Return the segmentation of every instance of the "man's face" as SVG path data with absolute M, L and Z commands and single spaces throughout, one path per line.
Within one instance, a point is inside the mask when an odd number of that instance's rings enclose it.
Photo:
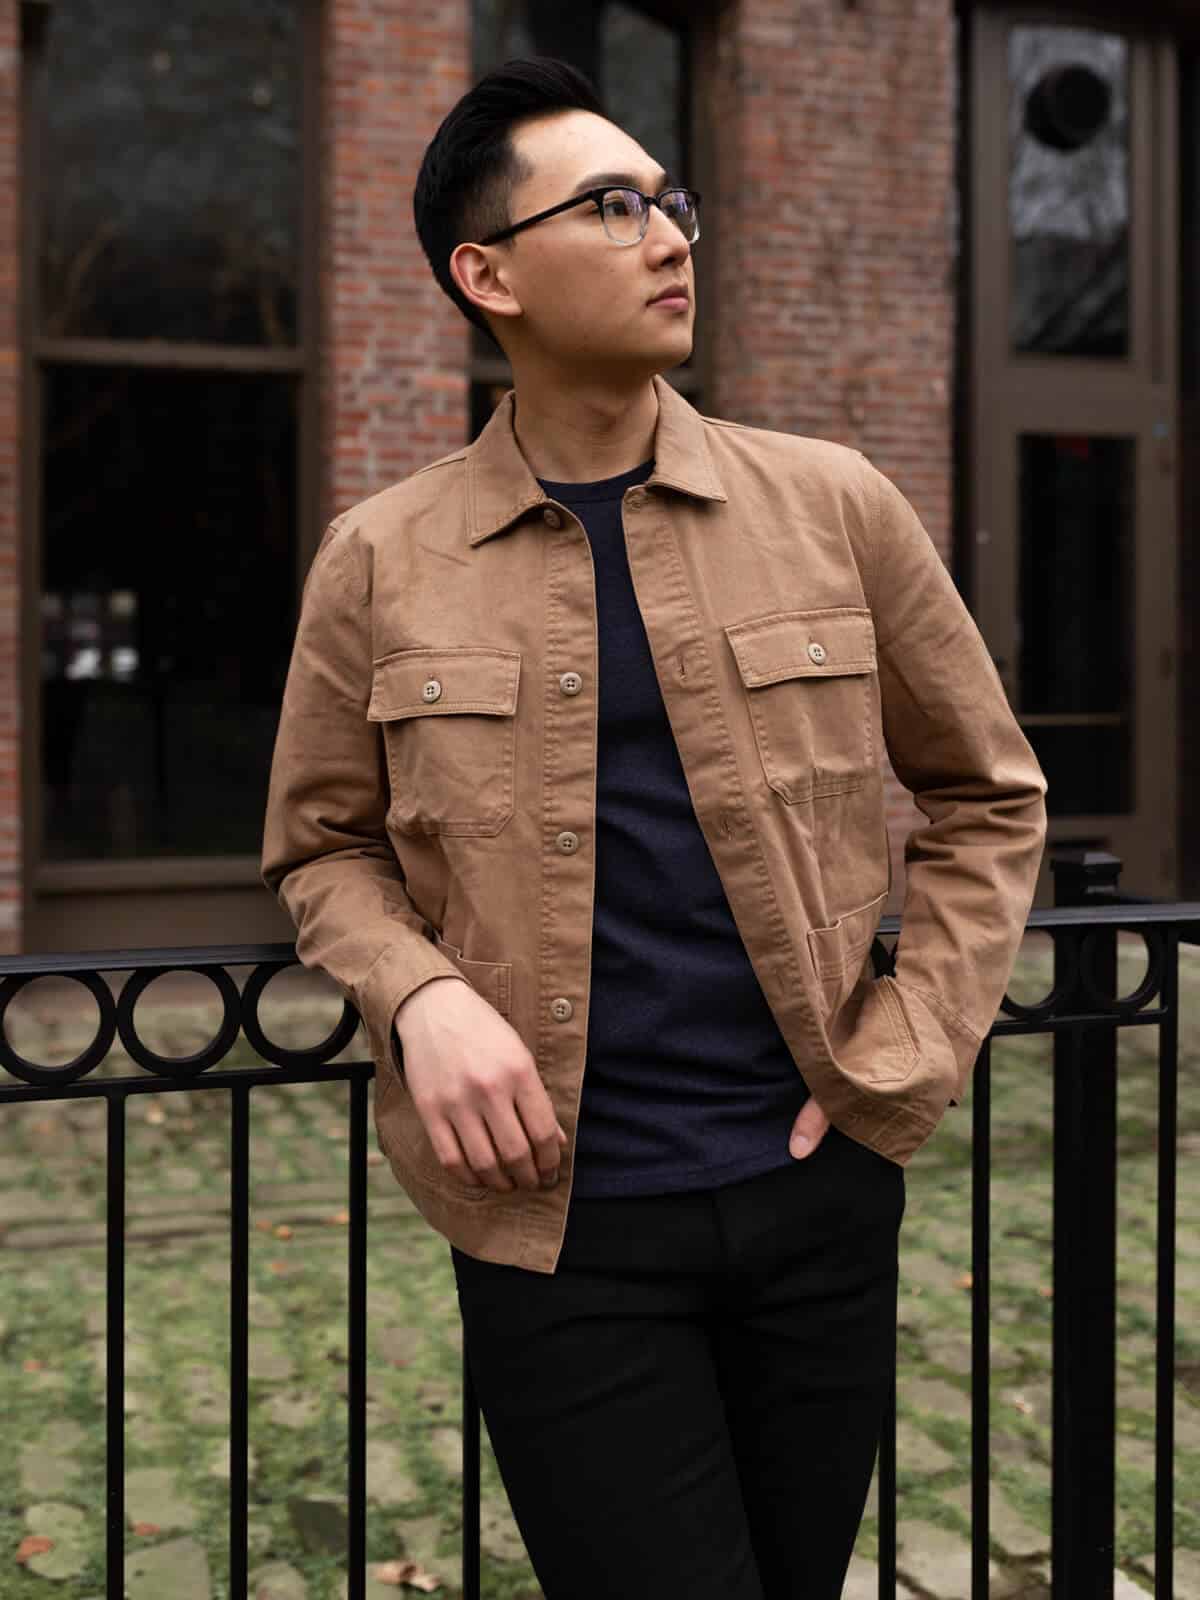
M 508 247 L 495 249 L 495 267 L 513 291 L 522 309 L 520 338 L 559 364 L 660 373 L 684 361 L 692 350 L 696 290 L 690 246 L 677 226 L 657 207 L 651 207 L 645 236 L 639 243 L 620 245 L 607 236 L 598 208 L 590 202 L 562 212 L 516 235 Z M 510 218 L 514 223 L 571 197 L 581 189 L 611 184 L 637 188 L 651 196 L 680 181 L 677 173 L 666 174 L 635 140 L 609 121 L 590 112 L 573 109 L 520 124 L 512 134 L 513 146 L 535 174 L 514 187 Z M 686 285 L 687 303 L 683 308 L 651 304 L 651 298 L 676 285 Z M 511 324 L 505 317 L 493 322 L 503 338 Z

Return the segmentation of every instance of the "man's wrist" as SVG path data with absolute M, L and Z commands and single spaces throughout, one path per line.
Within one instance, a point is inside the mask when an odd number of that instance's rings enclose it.
M 397 1008 L 393 1016 L 392 1027 L 398 1039 L 403 1043 L 402 1028 L 405 1015 L 411 1017 L 414 1008 L 413 1003 L 419 996 L 423 996 L 435 985 L 441 981 L 452 980 L 466 983 L 466 979 L 458 974 L 439 974 L 426 980 L 407 995 Z

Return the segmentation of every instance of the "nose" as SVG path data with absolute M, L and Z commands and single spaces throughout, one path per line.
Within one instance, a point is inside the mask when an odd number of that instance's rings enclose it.
M 672 261 L 685 262 L 690 257 L 691 246 L 678 226 L 657 206 L 652 206 L 644 240 L 653 261 L 660 262 Z

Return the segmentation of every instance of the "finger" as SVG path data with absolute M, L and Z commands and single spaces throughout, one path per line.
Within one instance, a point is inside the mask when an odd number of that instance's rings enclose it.
M 529 1149 L 529 1164 L 533 1187 L 542 1181 L 548 1184 L 558 1174 L 562 1144 L 566 1144 L 566 1138 L 556 1118 L 551 1100 L 539 1077 L 527 1081 L 517 1089 L 514 1099 L 516 1111 L 527 1134 Z
M 497 1152 L 500 1168 L 521 1188 L 531 1190 L 540 1187 L 539 1173 L 529 1135 L 517 1111 L 515 1101 L 488 1104 L 484 1111 L 492 1144 Z M 551 1169 L 557 1166 L 557 1151 Z
M 488 1187 L 499 1192 L 509 1192 L 516 1186 L 508 1176 L 491 1136 L 488 1125 L 478 1114 L 464 1112 L 454 1126 L 463 1148 L 468 1166 L 476 1179 Z
M 789 1139 L 789 1148 L 794 1157 L 802 1158 L 815 1150 L 829 1128 L 829 1119 L 810 1099 L 802 1109 L 795 1120 Z

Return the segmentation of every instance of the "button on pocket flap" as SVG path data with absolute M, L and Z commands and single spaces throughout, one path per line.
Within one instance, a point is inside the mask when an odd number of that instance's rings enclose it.
M 367 712 L 368 720 L 384 722 L 406 717 L 466 713 L 512 716 L 515 712 L 521 653 L 488 647 L 444 646 L 412 648 L 394 652 L 374 662 L 371 694 Z
M 836 676 L 874 671 L 876 663 L 875 640 L 870 609 L 843 607 L 776 613 L 725 627 L 745 687 L 757 687 L 800 676 Z

